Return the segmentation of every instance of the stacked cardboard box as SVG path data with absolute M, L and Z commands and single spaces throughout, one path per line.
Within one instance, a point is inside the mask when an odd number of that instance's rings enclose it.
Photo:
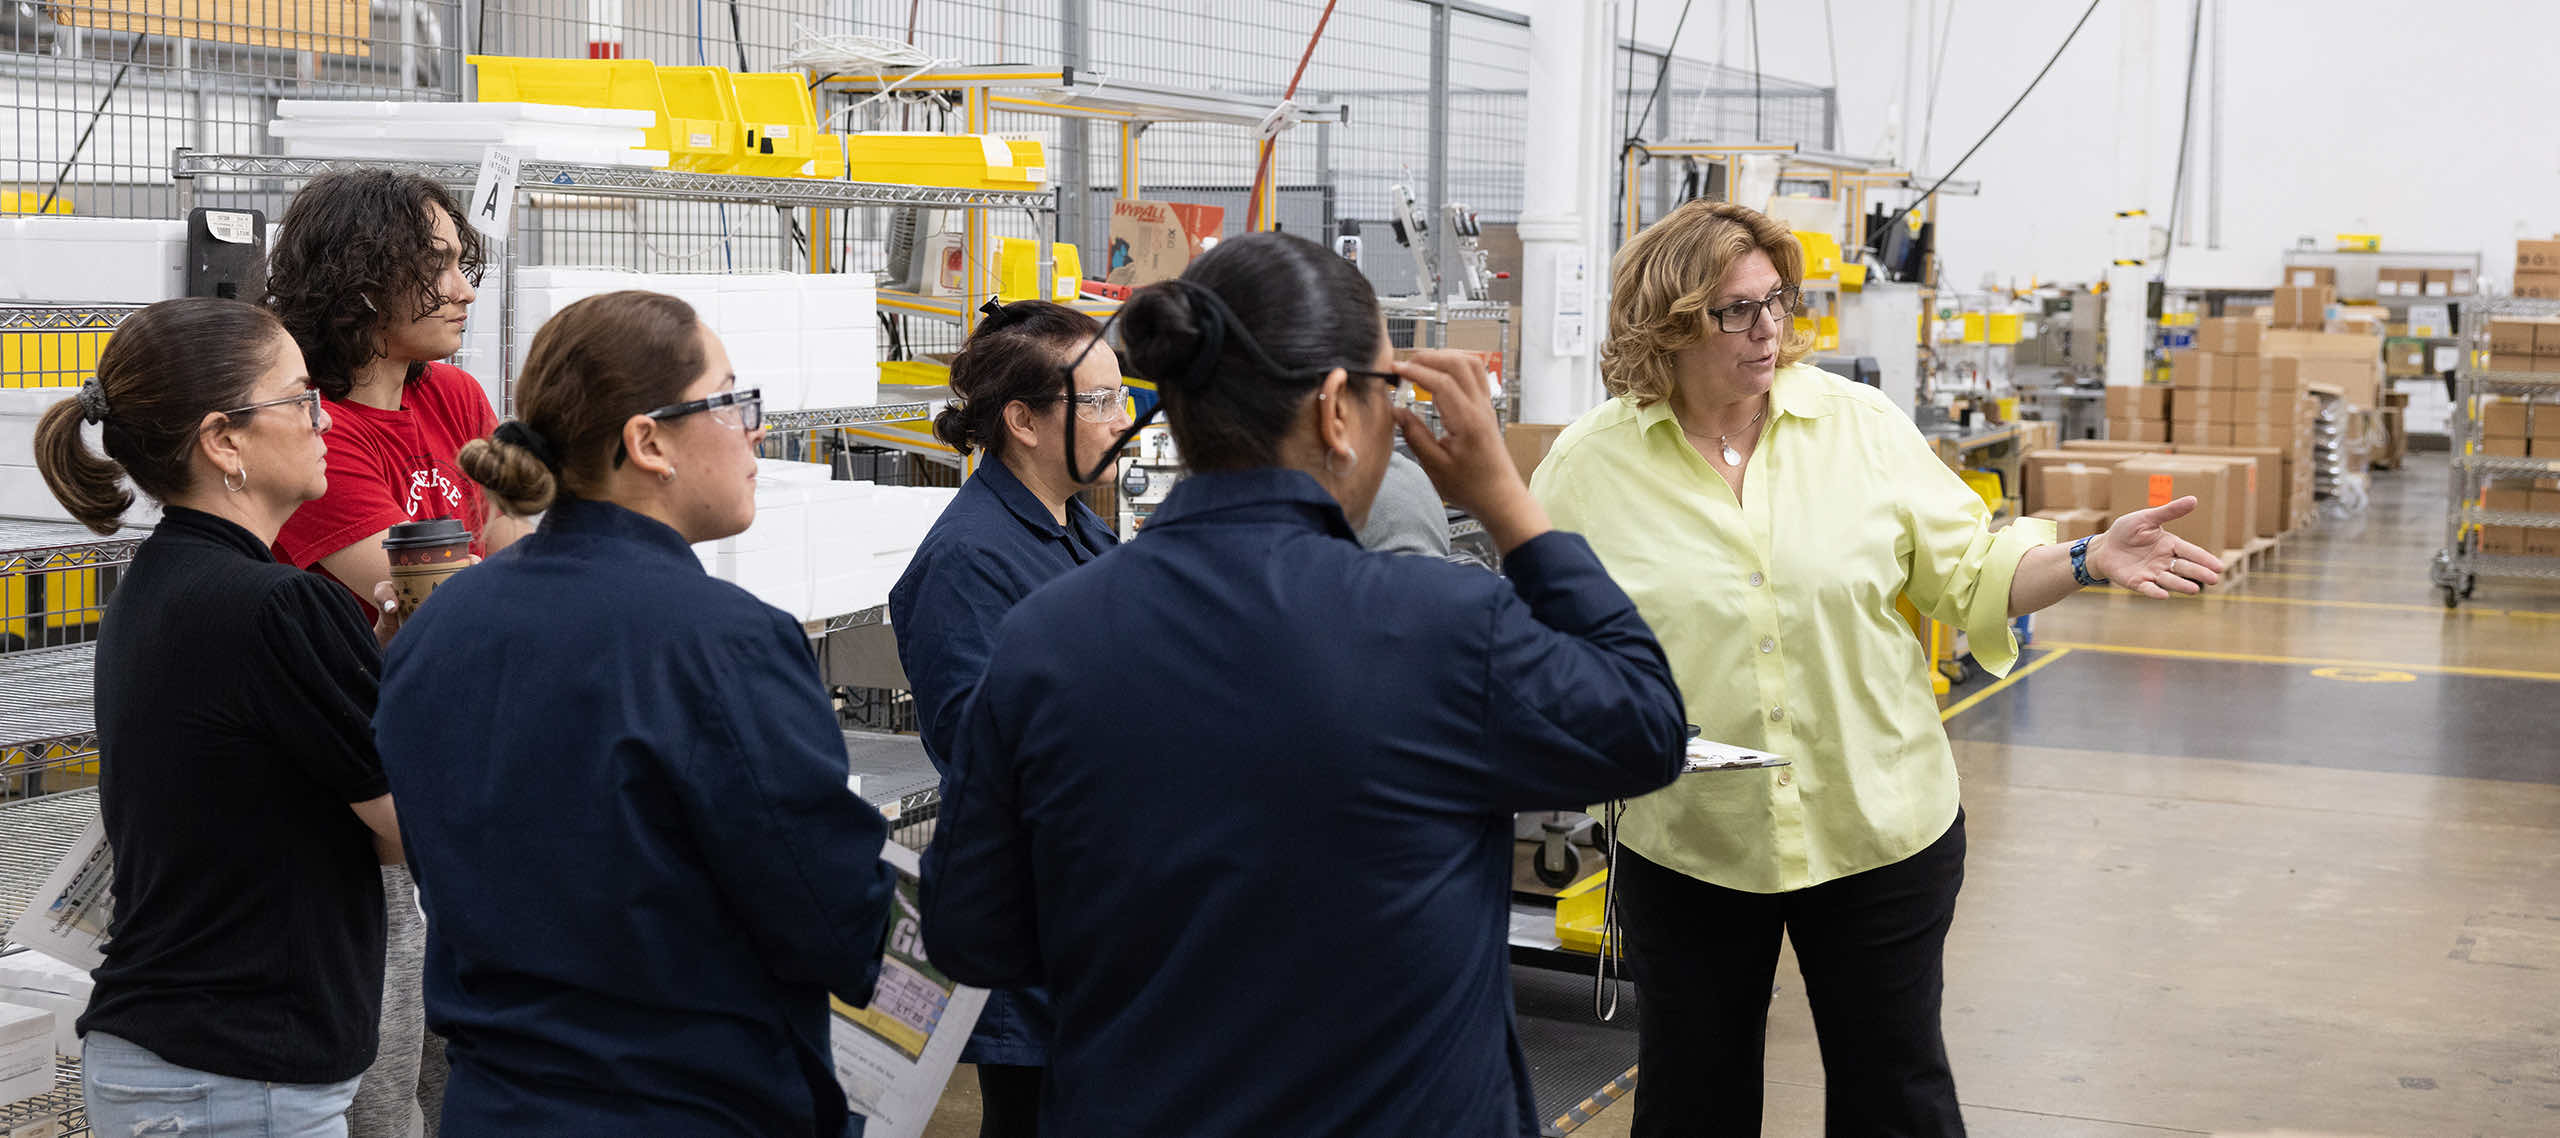
M 2490 344 L 2490 367 L 2500 371 L 2560 373 L 2560 320 L 2544 318 L 2496 318 L 2489 322 Z
M 2511 397 L 2485 401 L 2479 410 L 2482 427 L 2482 453 L 2494 457 L 2526 458 L 2560 458 L 2560 399 L 2545 397 L 2539 401 Z
M 2549 240 L 2518 240 L 2516 249 L 2514 294 L 2519 297 L 2546 299 L 2560 299 L 2560 237 Z
M 2483 509 L 2494 512 L 2535 514 L 2560 516 L 2560 480 L 2544 479 L 2535 481 L 2517 480 L 2495 483 L 2488 488 L 2481 503 Z M 2481 527 L 2480 551 L 2485 554 L 2560 556 L 2560 528 L 2495 525 Z
M 2281 284 L 2288 287 L 2305 288 L 2324 286 L 2332 290 L 2333 295 L 2337 284 L 2335 270 L 2330 267 L 2288 266 L 2283 270 Z
M 2337 301 L 2333 285 L 2320 284 L 2306 287 L 2280 286 L 2275 290 L 2272 308 L 2272 325 L 2277 328 L 2302 329 L 2323 329 L 2328 316 L 2329 307 Z
M 2351 406 L 2366 408 L 2379 407 L 2382 378 L 2381 348 L 2378 328 L 2371 333 L 2276 330 L 2268 332 L 2261 343 L 2265 356 L 2298 359 L 2303 384 L 2322 384 L 2338 387 Z
M 2165 444 L 2169 441 L 2168 427 L 2171 405 L 2171 388 L 2165 385 L 2146 384 L 2131 386 L 2110 386 L 2106 393 L 2107 441 Z

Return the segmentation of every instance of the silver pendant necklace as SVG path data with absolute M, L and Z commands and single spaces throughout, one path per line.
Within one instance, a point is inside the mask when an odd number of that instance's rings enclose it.
M 1755 427 L 1766 413 L 1768 404 L 1764 403 L 1763 407 L 1745 427 L 1737 429 L 1724 435 L 1715 436 L 1723 460 L 1728 467 L 1738 467 L 1742 461 L 1741 454 L 1726 441 L 1731 435 L 1745 432 Z

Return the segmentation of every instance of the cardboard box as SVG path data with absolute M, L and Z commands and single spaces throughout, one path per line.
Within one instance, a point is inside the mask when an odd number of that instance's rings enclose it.
M 2203 464 L 2166 455 L 2128 460 L 2117 467 L 2110 493 L 2114 512 L 2119 514 L 2162 505 L 2181 497 L 2192 496 L 2198 498 L 2198 509 L 2166 527 L 2175 535 L 2214 552 L 2229 548 L 2222 542 L 2228 530 L 2229 472 L 2223 466 Z
M 2533 432 L 2531 421 L 2531 403 L 2514 399 L 2501 399 L 2482 406 L 2481 418 L 2484 435 L 2491 438 L 2508 438 L 2521 439 L 2530 437 Z
M 2233 425 L 2215 422 L 2199 423 L 2173 423 L 2172 430 L 2172 440 L 2181 454 L 2191 446 L 2210 448 L 2221 448 L 2231 446 L 2235 437 Z
M 2210 549 L 2239 550 L 2258 536 L 2256 513 L 2259 492 L 2257 460 L 2253 458 L 2222 454 L 2199 453 L 2191 455 L 2182 452 L 2175 457 L 2177 461 L 2222 469 L 2226 476 L 2222 487 L 2226 495 L 2223 513 L 2225 523 L 2219 546 L 2206 546 Z M 2214 444 L 2216 450 L 2236 449 L 2225 444 Z
M 2422 296 L 2433 298 L 2441 298 L 2453 295 L 2453 271 L 2445 269 L 2429 269 L 2422 273 Z
M 2243 371 L 2255 372 L 2254 356 L 2233 355 L 2196 349 L 2177 349 L 2169 352 L 2173 388 L 2189 390 L 2215 388 L 2235 388 L 2241 384 Z M 2172 417 L 2176 416 L 2173 399 Z
M 2144 453 L 2165 452 L 2170 448 L 2164 443 L 2152 443 L 2133 440 L 2066 440 L 2061 445 L 2061 449 L 2072 451 L 2107 451 L 2125 453 Z
M 2514 278 L 2513 292 L 2516 297 L 2532 299 L 2560 299 L 2560 272 L 2533 272 L 2519 271 Z
M 2163 449 L 2171 441 L 2167 422 L 2159 420 L 2122 420 L 2108 419 L 2107 424 L 2107 442 L 2126 442 L 2161 445 Z
M 2035 511 L 2080 509 L 2108 511 L 2114 463 L 2064 461 L 2040 464 L 2028 473 L 2029 507 Z
M 2480 528 L 2479 550 L 2482 554 L 2508 556 L 2521 555 L 2527 553 L 2527 529 L 2521 527 L 2499 526 L 2485 526 Z
M 2427 344 L 2422 341 L 2406 339 L 2385 340 L 2383 355 L 2386 375 L 2392 377 L 2418 377 L 2429 373 Z
M 1503 442 L 1524 482 L 1533 474 L 1565 426 L 1552 424 L 1517 423 L 1503 429 Z
M 2533 332 L 2533 343 L 2529 354 L 2544 357 L 2560 357 L 2560 320 L 2530 321 Z M 2492 351 L 2499 350 L 2493 346 Z
M 1175 278 L 1222 232 L 1224 211 L 1222 207 L 1121 198 L 1114 201 L 1105 281 L 1111 283 L 1138 286 Z
M 2536 508 L 2536 491 L 2527 483 L 2492 485 L 2484 495 L 2483 508 L 2490 511 L 2505 512 L 2533 512 Z
M 2255 464 L 2250 473 L 2256 499 L 2256 531 L 2258 536 L 2273 536 L 2281 532 L 2282 500 L 2292 490 L 2286 474 L 2287 463 L 2284 453 L 2276 448 L 2231 446 L 2200 452 L 2182 446 L 2179 454 L 2204 453 L 2251 459 Z
M 2233 425 L 2230 445 L 2235 448 L 2254 449 L 2273 449 L 2289 455 L 2299 452 L 2307 443 L 2307 435 L 2300 427 L 2286 424 Z
M 2525 532 L 2525 551 L 2528 555 L 2549 557 L 2560 556 L 2560 530 L 2548 528 L 2528 528 Z
M 2307 287 L 2280 287 L 2275 290 L 2272 308 L 2272 323 L 2275 328 L 2320 329 L 2325 324 L 2328 306 L 2336 300 L 2334 288 L 2325 284 Z
M 2175 423 L 2202 423 L 2221 417 L 2219 411 L 2236 392 L 2229 389 L 2213 387 L 2175 388 L 2170 404 L 2169 420 Z
M 2057 530 L 2057 542 L 2071 542 L 2103 532 L 2106 515 L 2098 509 L 2073 508 L 2038 511 L 2030 516 L 2054 522 Z
M 2543 240 L 2535 239 L 2519 239 L 2516 244 L 2515 270 L 2519 275 L 2530 273 L 2549 273 L 2560 274 L 2560 239 Z
M 0 1004 L 0 1106 L 52 1092 L 56 1075 L 54 1037 L 57 1021 L 54 1011 L 10 1004 Z
M 2197 325 L 2196 341 L 2197 347 L 2207 352 L 2240 356 L 2257 355 L 2260 350 L 2263 326 L 2254 319 L 2230 317 L 2202 319 Z
M 2326 286 L 2334 292 L 2336 284 L 2335 269 L 2328 267 L 2288 266 L 2281 273 L 2281 284 L 2291 287 L 2304 288 Z
M 2545 323 L 2537 320 L 2500 318 L 2489 321 L 2489 349 L 2493 357 L 2522 357 L 2540 354 L 2539 339 Z M 2555 349 L 2560 349 L 2560 323 L 2552 323 Z
M 2425 270 L 2401 268 L 2382 268 L 2377 271 L 2377 295 L 2385 297 L 2415 297 L 2424 295 Z
M 2531 457 L 2529 442 L 2524 438 L 2491 437 L 2483 440 L 2481 454 L 2491 457 L 2522 458 Z
M 2106 388 L 2106 418 L 2133 420 L 2139 419 L 2165 420 L 2170 417 L 2170 388 L 2162 385 L 2147 384 L 2138 386 L 2117 385 Z

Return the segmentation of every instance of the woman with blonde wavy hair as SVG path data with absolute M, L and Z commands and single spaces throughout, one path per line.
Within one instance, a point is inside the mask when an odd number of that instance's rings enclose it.
M 1786 226 L 1741 205 L 1692 201 L 1637 235 L 1617 254 L 1602 377 L 1612 397 L 1563 432 L 1532 484 L 1559 527 L 1582 532 L 1664 643 L 1691 720 L 1709 737 L 1781 754 L 1793 764 L 1746 777 L 1680 782 L 1629 803 L 1614 877 L 1631 973 L 1643 1001 L 1634 1135 L 1758 1135 L 1769 992 L 1782 932 L 1795 945 L 1825 1062 L 1828 1134 L 1958 1135 L 1964 1132 L 1940 1027 L 1944 943 L 1962 878 L 1965 838 L 1953 753 L 1938 719 L 1924 654 L 1894 606 L 1897 597 L 1968 633 L 1978 663 L 2004 675 L 2018 657 L 2010 620 L 2107 580 L 2150 598 L 2217 583 L 2221 562 L 2162 527 L 2196 508 L 2191 498 L 2127 514 L 2100 536 L 2061 546 L 2050 523 L 2026 518 L 1996 531 L 1983 501 L 1940 461 L 1903 409 L 1879 393 L 1803 363 L 1811 343 L 1791 322 L 1801 305 L 1802 251 Z

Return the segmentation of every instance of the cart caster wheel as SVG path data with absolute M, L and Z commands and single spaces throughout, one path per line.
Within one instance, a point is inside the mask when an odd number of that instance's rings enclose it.
M 2461 593 L 2461 597 L 2466 600 L 2471 598 L 2476 588 L 2477 578 L 2473 577 L 2466 577 Z
M 1555 866 L 1550 864 L 1550 847 L 1542 843 L 1533 861 L 1533 869 L 1536 877 L 1540 883 L 1551 889 L 1562 889 L 1572 884 L 1579 870 L 1579 857 L 1569 844 L 1562 846 L 1563 865 Z
M 2442 590 L 2444 606 L 2450 611 L 2458 609 L 2463 595 L 2454 588 L 2448 586 Z

